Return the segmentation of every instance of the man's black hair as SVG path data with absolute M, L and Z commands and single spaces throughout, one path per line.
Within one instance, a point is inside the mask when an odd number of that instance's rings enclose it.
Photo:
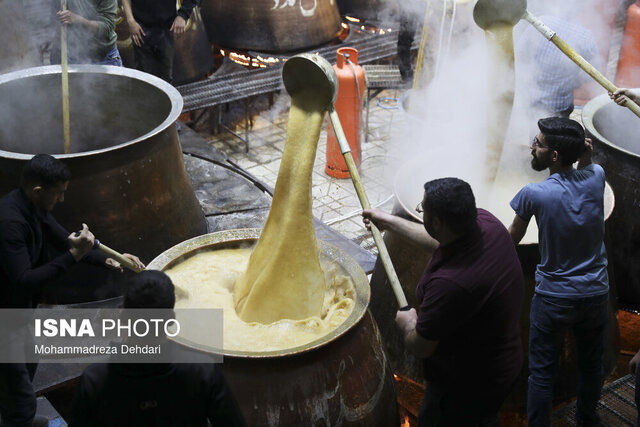
M 153 270 L 146 270 L 137 274 L 127 281 L 124 295 L 123 308 L 158 308 L 173 309 L 175 304 L 175 291 L 174 286 L 170 278 L 164 272 Z
M 538 126 L 545 139 L 546 144 L 552 149 L 558 152 L 561 158 L 561 162 L 562 166 L 567 166 L 572 164 L 577 161 L 579 157 L 585 149 L 585 135 L 584 130 L 578 122 L 567 118 L 553 117 L 539 119 Z
M 71 175 L 69 168 L 61 160 L 57 159 L 50 155 L 46 154 L 35 154 L 23 167 L 20 180 L 20 187 L 25 190 L 33 187 L 37 185 L 44 187 L 49 187 L 58 183 L 70 181 Z
M 430 215 L 437 217 L 447 225 L 451 231 L 457 234 L 465 234 L 474 231 L 477 227 L 477 211 L 475 203 L 475 198 L 469 184 L 462 180 L 450 177 L 451 178 L 442 178 L 430 181 L 424 184 L 424 188 L 426 192 L 426 206 L 424 207 Z

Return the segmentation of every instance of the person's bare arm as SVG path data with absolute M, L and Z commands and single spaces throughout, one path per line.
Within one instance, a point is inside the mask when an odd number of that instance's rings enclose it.
M 526 221 L 518 215 L 516 214 L 509 228 L 509 233 L 514 243 L 514 244 L 518 244 L 522 239 L 526 233 L 527 228 L 530 221 Z
M 401 236 L 415 245 L 432 251 L 436 249 L 439 243 L 427 233 L 423 225 L 385 212 L 379 209 L 368 209 L 362 211 L 363 221 L 369 231 L 371 220 L 377 226 L 380 231 L 388 230 Z
M 184 18 L 180 16 L 177 16 L 174 20 L 174 21 L 170 29 L 170 31 L 174 32 L 175 35 L 178 36 L 184 33 L 185 31 L 186 26 L 186 22 Z
M 132 40 L 136 46 L 140 47 L 144 42 L 144 36 L 145 34 L 141 26 L 137 22 L 134 17 L 131 6 L 131 0 L 122 0 L 122 5 L 129 30 Z
M 61 11 L 57 11 L 57 15 L 59 22 L 63 25 L 72 25 L 81 26 L 95 33 L 99 32 L 99 24 L 97 21 L 89 20 L 83 17 L 68 10 Z
M 581 169 L 591 164 L 592 164 L 592 157 L 593 147 L 592 142 L 590 138 L 585 138 L 585 148 L 583 152 L 579 157 L 578 162 L 577 169 Z
M 614 93 L 609 92 L 609 95 L 613 101 L 617 103 L 618 105 L 625 106 L 627 101 L 627 98 L 636 103 L 640 103 L 640 91 L 626 88 L 618 88 Z
M 428 358 L 434 353 L 438 345 L 438 341 L 427 340 L 418 334 L 415 328 L 417 321 L 417 310 L 413 309 L 406 311 L 398 311 L 395 320 L 398 327 L 403 331 L 405 347 L 419 358 Z

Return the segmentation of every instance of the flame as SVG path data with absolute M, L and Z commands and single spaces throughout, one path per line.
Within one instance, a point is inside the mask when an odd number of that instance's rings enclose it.
M 401 380 L 399 376 L 398 375 L 394 373 L 393 375 L 395 380 L 398 381 L 400 381 Z
M 264 58 L 261 56 L 257 56 L 256 59 L 268 65 L 276 64 L 276 63 L 280 62 L 280 59 L 272 57 Z
M 349 16 L 345 16 L 345 20 L 346 19 L 349 21 L 359 23 L 357 22 L 361 22 L 360 19 L 353 17 Z
M 270 57 L 263 57 L 259 55 L 255 57 L 253 57 L 245 53 L 232 51 L 227 51 L 224 49 L 220 48 L 220 54 L 227 57 L 234 62 L 243 66 L 251 68 L 267 68 L 267 67 L 278 63 L 285 60 L 280 58 Z
M 401 424 L 401 427 L 410 427 L 410 420 L 408 416 L 406 415 L 405 415 L 403 420 Z

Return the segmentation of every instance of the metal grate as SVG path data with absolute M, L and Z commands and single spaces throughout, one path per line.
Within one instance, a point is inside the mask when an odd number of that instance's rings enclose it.
M 366 86 L 371 89 L 388 88 L 398 88 L 402 86 L 402 80 L 398 65 L 364 65 L 363 67 L 365 74 Z
M 207 79 L 177 87 L 183 97 L 184 103 L 183 112 L 209 107 L 247 98 L 257 95 L 278 91 L 284 88 L 281 79 L 281 69 L 283 64 L 281 63 L 263 69 L 253 70 L 245 70 L 223 75 L 214 75 Z M 355 47 L 358 51 L 358 64 L 365 64 L 396 55 L 397 49 L 397 32 L 388 32 L 384 34 L 376 34 L 360 31 L 352 26 L 353 35 L 340 44 L 324 47 L 308 51 L 312 53 L 318 53 L 334 65 L 336 58 L 336 50 L 341 47 Z
M 628 375 L 613 382 L 605 386 L 602 391 L 600 399 L 598 403 L 597 411 L 600 416 L 603 425 L 610 426 L 635 426 L 638 414 L 634 399 L 635 387 L 635 380 L 632 375 Z M 568 426 L 576 426 L 576 406 L 575 402 L 553 413 L 552 424 L 555 427 Z

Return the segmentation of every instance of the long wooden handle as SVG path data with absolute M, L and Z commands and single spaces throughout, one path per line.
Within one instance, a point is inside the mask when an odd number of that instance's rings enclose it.
M 416 62 L 416 66 L 412 88 L 415 90 L 418 88 L 423 62 L 424 55 L 424 51 L 426 47 L 428 32 L 429 4 L 426 8 L 424 18 L 420 43 Z
M 62 86 L 62 104 L 63 126 L 64 148 L 64 153 L 66 154 L 70 153 L 70 128 L 69 105 L 68 67 L 67 40 L 67 36 L 66 25 L 61 25 L 61 52 Z M 63 11 L 67 10 L 67 0 L 61 0 L 61 8 Z
M 555 45 L 566 55 L 597 82 L 609 92 L 615 92 L 618 88 L 563 40 L 552 30 L 537 18 L 527 11 L 523 17 L 529 22 L 543 35 Z M 640 118 L 640 106 L 626 96 L 627 102 L 623 105 L 628 108 Z
M 139 268 L 137 264 L 128 258 L 98 241 L 97 242 L 97 249 L 101 251 L 110 257 L 117 261 L 123 266 L 136 273 L 144 272 L 144 269 Z M 174 290 L 176 298 L 180 298 L 184 299 L 189 298 L 190 295 L 188 291 L 181 287 L 174 284 Z
M 362 184 L 345 135 L 335 109 L 331 107 L 329 114 L 332 126 L 343 155 L 358 197 L 363 209 L 370 209 L 371 207 Z M 381 234 L 377 227 L 371 222 L 371 232 L 378 250 L 380 260 L 381 260 L 390 282 L 401 311 L 410 309 L 407 301 Z
M 101 251 L 118 262 L 125 267 L 137 273 L 143 271 L 143 269 L 139 268 L 137 264 L 130 259 L 126 257 L 118 252 L 110 248 L 102 243 L 99 243 L 97 249 Z

